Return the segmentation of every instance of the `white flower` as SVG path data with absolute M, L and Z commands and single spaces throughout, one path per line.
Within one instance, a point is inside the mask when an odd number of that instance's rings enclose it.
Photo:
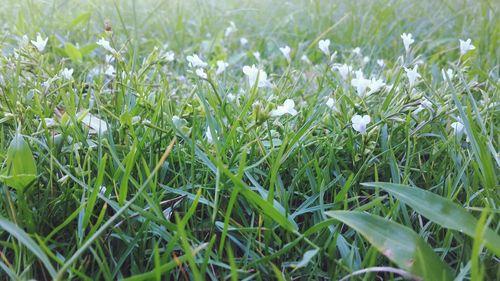
M 464 125 L 460 122 L 461 120 L 456 121 L 458 122 L 453 122 L 451 125 L 452 130 L 453 128 L 453 133 L 457 136 L 461 136 L 463 134 L 464 130 Z
M 337 112 L 338 110 L 336 106 L 336 103 L 334 99 L 330 97 L 329 97 L 326 103 L 326 106 L 332 110 L 333 111 Z
M 412 112 L 415 114 L 417 114 L 426 108 L 431 108 L 432 106 L 432 104 L 427 98 L 423 97 L 421 101 L 419 106 Z
M 136 116 L 138 115 L 134 116 L 133 116 L 131 120 L 133 125 L 138 124 L 141 120 L 141 116 Z
M 206 63 L 199 58 L 197 54 L 195 54 L 191 56 L 187 56 L 186 59 L 189 63 L 189 66 L 192 67 L 196 67 L 203 68 L 207 66 L 207 63 Z
M 19 43 L 19 47 L 23 48 L 24 47 L 28 46 L 28 45 L 30 41 L 27 35 L 25 35 L 27 34 L 23 35 Z
M 72 75 L 74 70 L 72 69 L 65 68 L 60 71 L 60 75 L 65 79 L 67 80 L 71 80 L 72 79 Z
M 440 71 L 442 72 L 442 76 L 444 81 L 447 81 L 447 76 L 451 81 L 454 77 L 454 74 L 452 69 L 447 69 L 445 73 L 445 70 L 443 69 Z
M 230 93 L 226 95 L 226 99 L 231 102 L 235 101 L 237 97 L 235 97 L 237 96 L 231 93 Z
M 475 46 L 471 44 L 471 40 L 470 38 L 465 41 L 461 40 L 461 39 L 459 40 L 460 44 L 460 54 L 463 55 L 469 51 L 475 49 Z
M 354 55 L 361 56 L 362 54 L 361 55 L 361 51 L 360 47 L 357 47 L 353 49 L 352 52 Z
M 412 34 L 410 32 L 409 34 L 403 33 L 401 36 L 405 49 L 406 52 L 408 52 L 411 44 L 413 44 L 415 40 L 412 38 Z
M 379 59 L 378 58 L 377 63 L 382 69 L 385 65 L 385 63 L 383 59 Z
M 224 35 L 226 37 L 227 37 L 232 33 L 237 30 L 237 29 L 233 21 L 230 21 L 230 26 L 226 28 Z
M 58 75 L 53 76 L 55 77 L 50 78 L 47 80 L 41 83 L 45 90 L 46 91 L 48 90 L 52 83 L 60 78 Z
M 98 45 L 102 47 L 108 51 L 112 53 L 116 53 L 116 50 L 110 46 L 110 42 L 103 38 L 100 39 L 100 40 L 96 42 L 97 44 Z
M 364 78 L 362 71 L 356 71 L 355 73 L 356 77 L 351 80 L 351 85 L 355 88 L 356 88 L 357 95 L 361 97 L 365 96 L 366 90 L 368 86 L 371 82 L 369 79 Z
M 301 57 L 301 61 L 305 62 L 305 63 L 309 64 L 311 63 L 308 57 L 306 56 L 308 55 L 303 54 Z
M 197 70 L 196 68 L 196 72 L 195 70 L 197 76 L 201 77 L 199 78 L 207 79 L 208 77 L 204 70 L 202 69 L 204 68 L 198 68 Z
M 257 52 L 253 52 L 253 55 L 257 61 L 260 61 L 260 53 L 256 51 Z
M 289 114 L 293 116 L 297 115 L 298 113 L 295 109 L 295 103 L 293 100 L 289 99 L 288 99 L 282 104 L 284 105 L 279 106 L 274 110 L 271 111 L 270 114 L 273 117 L 277 117 L 281 116 L 285 114 Z
M 216 75 L 218 75 L 225 71 L 225 70 L 228 66 L 229 64 L 221 60 L 219 60 L 216 62 L 217 66 Z
M 332 70 L 335 69 L 339 71 L 339 73 L 343 80 L 345 80 L 347 79 L 349 74 L 352 70 L 352 67 L 346 64 L 340 65 L 337 64 L 332 67 Z
M 251 87 L 253 87 L 257 80 L 257 88 L 258 87 L 270 87 L 271 83 L 267 80 L 267 74 L 266 72 L 255 67 L 255 65 L 252 65 L 252 67 L 246 66 L 243 67 L 243 73 L 248 76 L 248 80 Z
M 363 134 L 366 132 L 366 128 L 367 124 L 371 122 L 371 120 L 370 116 L 366 115 L 362 116 L 356 114 L 351 118 L 352 126 L 354 130 Z
M 45 123 L 48 128 L 55 127 L 57 125 L 57 121 L 53 118 L 44 118 Z
M 290 54 L 291 52 L 291 48 L 288 46 L 283 47 L 279 48 L 281 52 L 289 63 L 291 60 Z
M 105 55 L 105 62 L 108 63 L 108 64 L 113 62 L 114 60 L 114 56 L 112 55 Z
M 240 37 L 240 42 L 241 46 L 244 46 L 248 44 L 248 40 L 246 38 L 242 37 L 241 39 Z
M 45 48 L 48 41 L 48 37 L 44 39 L 42 38 L 40 34 L 37 34 L 36 41 L 32 40 L 31 41 L 32 44 L 36 47 L 39 52 L 43 52 Z
M 328 39 L 324 40 L 320 40 L 318 43 L 318 46 L 321 51 L 326 55 L 329 55 L 330 52 L 329 51 L 330 40 Z
M 104 196 L 107 190 L 105 186 L 100 186 L 99 193 Z
M 172 51 L 166 51 L 168 52 L 164 53 L 163 58 L 167 61 L 172 62 L 170 61 L 174 61 L 175 57 L 175 53 Z
M 418 64 L 417 64 L 412 68 L 414 69 L 410 69 L 405 67 L 404 69 L 405 71 L 410 84 L 410 87 L 412 87 L 415 83 L 418 78 L 421 78 L 421 76 L 418 72 Z
M 370 90 L 367 94 L 368 95 L 372 95 L 370 94 L 375 93 L 379 91 L 386 85 L 382 79 L 378 79 L 372 78 L 373 79 L 369 80 L 368 87 Z
M 111 65 L 107 65 L 109 66 L 106 68 L 105 74 L 109 76 L 115 76 L 116 74 L 115 68 Z

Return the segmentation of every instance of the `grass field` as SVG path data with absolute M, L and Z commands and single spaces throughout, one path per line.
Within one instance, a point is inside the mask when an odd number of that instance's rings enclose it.
M 0 17 L 0 280 L 498 280 L 500 251 L 500 169 L 500 92 L 500 5 L 498 1 L 311 0 L 281 1 L 191 1 L 3 0 Z

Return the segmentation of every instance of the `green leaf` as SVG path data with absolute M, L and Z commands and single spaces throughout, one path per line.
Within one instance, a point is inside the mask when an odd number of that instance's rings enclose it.
M 65 51 L 67 56 L 74 62 L 78 62 L 82 60 L 82 55 L 78 48 L 74 45 L 73 44 L 68 42 L 68 43 L 65 44 Z
M 440 259 L 429 245 L 416 233 L 412 230 L 396 223 L 371 214 L 353 211 L 330 211 L 325 214 L 346 224 L 357 231 L 375 247 L 380 252 L 399 267 L 425 280 L 453 280 L 450 268 Z
M 475 236 L 476 227 L 478 222 L 473 216 L 460 206 L 447 199 L 428 191 L 418 188 L 405 185 L 386 183 L 362 183 L 365 186 L 381 188 L 397 198 L 401 201 L 410 206 L 417 212 L 424 216 L 428 219 L 446 228 L 456 230 L 464 233 L 469 236 L 478 239 Z M 483 238 L 486 247 L 492 251 L 498 256 L 500 256 L 500 238 L 495 232 L 488 228 L 485 231 Z
M 21 191 L 37 178 L 37 170 L 36 163 L 29 146 L 21 134 L 16 134 L 16 135 L 11 142 L 8 149 L 4 167 L 0 175 L 0 181 L 11 187 Z
M 55 277 L 56 272 L 49 259 L 39 246 L 30 238 L 28 234 L 21 229 L 16 225 L 5 219 L 0 217 L 0 230 L 4 230 L 14 237 L 30 251 L 39 258 L 39 259 L 44 265 L 51 277 Z
M 128 194 L 128 189 L 129 179 L 136 162 L 137 143 L 134 143 L 130 150 L 130 151 L 125 160 L 125 171 L 123 174 L 120 186 L 119 193 L 118 201 L 120 205 L 124 204 Z
M 71 23 L 69 24 L 68 29 L 72 29 L 73 28 L 81 23 L 88 22 L 90 18 L 91 14 L 91 12 L 85 12 L 79 15 L 74 19 L 73 19 Z
M 83 57 L 89 54 L 95 49 L 99 46 L 95 43 L 90 43 L 92 44 L 85 45 L 80 47 L 79 50 Z
M 286 264 L 284 264 L 288 267 L 292 267 L 294 270 L 305 267 L 311 262 L 312 258 L 316 256 L 318 254 L 319 250 L 320 249 L 312 249 L 314 250 L 309 250 L 304 253 L 302 258 L 300 261 L 288 263 Z

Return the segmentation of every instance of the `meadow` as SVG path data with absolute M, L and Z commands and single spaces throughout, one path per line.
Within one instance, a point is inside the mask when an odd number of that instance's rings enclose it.
M 2 0 L 0 20 L 0 280 L 458 280 L 498 280 L 500 273 L 500 152 L 500 77 L 500 5 L 498 1 L 320 0 L 270 1 L 132 0 Z

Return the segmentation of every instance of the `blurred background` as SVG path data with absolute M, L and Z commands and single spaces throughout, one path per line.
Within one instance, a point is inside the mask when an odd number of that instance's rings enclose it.
M 3 52 L 9 52 L 23 34 L 33 39 L 38 32 L 45 36 L 50 36 L 51 47 L 63 46 L 68 41 L 81 46 L 96 42 L 106 29 L 113 31 L 113 40 L 116 46 L 124 46 L 134 52 L 137 59 L 149 53 L 153 47 L 167 45 L 178 54 L 230 47 L 228 38 L 239 44 L 239 38 L 244 37 L 265 56 L 266 52 L 286 44 L 293 38 L 304 43 L 299 48 L 307 48 L 313 39 L 321 35 L 332 40 L 332 50 L 372 45 L 369 56 L 380 57 L 392 48 L 401 48 L 399 35 L 403 32 L 411 32 L 421 53 L 431 49 L 436 55 L 430 59 L 439 61 L 439 47 L 443 53 L 449 48 L 456 48 L 459 38 L 472 38 L 479 50 L 477 60 L 484 68 L 490 69 L 499 63 L 499 1 L 470 1 L 448 0 L 432 1 L 380 0 L 376 1 L 364 0 L 357 1 L 347 0 L 331 1 L 325 0 L 267 1 L 207 0 L 185 0 L 143 1 L 125 0 L 121 1 L 45 0 L 3 0 L 0 12 L 0 42 Z

